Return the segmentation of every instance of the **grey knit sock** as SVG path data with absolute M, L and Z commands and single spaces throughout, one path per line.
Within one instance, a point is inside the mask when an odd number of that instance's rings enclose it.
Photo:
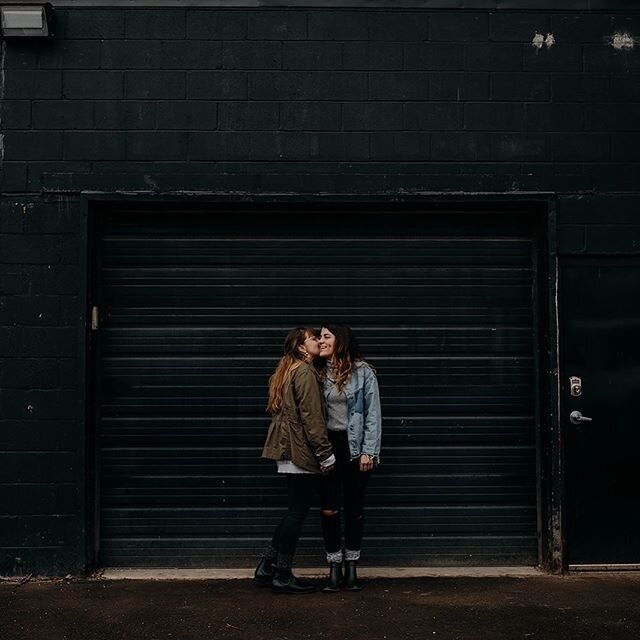
M 358 561 L 360 558 L 360 550 L 353 550 L 345 549 L 345 560 L 348 561 Z
M 343 561 L 343 553 L 341 549 L 340 551 L 334 552 L 327 552 L 326 554 L 327 562 L 330 563 L 337 563 L 341 564 Z

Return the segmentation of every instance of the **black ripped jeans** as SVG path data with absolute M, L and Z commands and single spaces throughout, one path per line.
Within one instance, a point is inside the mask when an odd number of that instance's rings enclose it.
M 322 517 L 322 530 L 327 554 L 340 552 L 342 548 L 341 535 L 340 508 L 343 507 L 345 522 L 345 550 L 352 552 L 360 552 L 364 528 L 364 506 L 365 494 L 370 472 L 361 472 L 359 468 L 359 458 L 351 461 L 347 433 L 342 431 L 327 431 L 336 459 L 336 465 L 330 472 L 321 477 L 320 486 Z M 336 515 L 326 515 L 324 511 L 334 511 Z
M 318 488 L 318 474 L 285 474 L 287 479 L 288 497 L 288 510 L 276 528 L 271 544 L 272 554 L 278 554 L 278 563 L 284 567 L 290 567 L 295 553 L 301 530 L 312 500 Z

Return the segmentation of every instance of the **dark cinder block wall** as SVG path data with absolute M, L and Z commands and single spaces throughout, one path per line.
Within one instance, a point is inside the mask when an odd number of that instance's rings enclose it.
M 518 10 L 263 9 L 59 8 L 54 41 L 2 41 L 1 74 L 0 335 L 0 574 L 81 572 L 87 567 L 85 390 L 87 229 L 85 193 L 141 193 L 157 197 L 198 192 L 252 196 L 256 194 L 357 194 L 383 197 L 442 192 L 471 194 L 541 192 L 556 194 L 560 256 L 640 253 L 638 148 L 640 144 L 640 13 L 614 10 L 564 11 L 559 1 L 554 11 Z

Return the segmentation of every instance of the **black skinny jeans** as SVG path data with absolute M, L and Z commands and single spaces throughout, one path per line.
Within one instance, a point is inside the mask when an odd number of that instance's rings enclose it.
M 318 488 L 318 474 L 286 474 L 288 493 L 288 511 L 277 526 L 272 539 L 272 547 L 278 554 L 278 562 L 286 567 L 290 567 L 295 553 L 301 529 L 313 498 Z
M 327 553 L 336 553 L 342 550 L 341 539 L 340 507 L 344 507 L 345 523 L 345 549 L 352 551 L 360 551 L 364 528 L 364 504 L 366 488 L 371 472 L 362 472 L 359 468 L 359 458 L 351 461 L 347 433 L 342 431 L 327 431 L 336 459 L 336 466 L 321 478 L 320 489 L 322 511 L 335 511 L 335 515 L 322 514 L 322 529 Z

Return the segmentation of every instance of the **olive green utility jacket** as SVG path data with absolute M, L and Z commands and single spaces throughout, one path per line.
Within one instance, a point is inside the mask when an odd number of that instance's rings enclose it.
M 313 366 L 302 361 L 290 371 L 289 377 L 283 388 L 282 407 L 272 418 L 261 457 L 273 460 L 289 460 L 299 467 L 307 471 L 319 473 L 321 469 L 320 464 L 332 456 L 331 444 L 328 440 L 320 382 Z

